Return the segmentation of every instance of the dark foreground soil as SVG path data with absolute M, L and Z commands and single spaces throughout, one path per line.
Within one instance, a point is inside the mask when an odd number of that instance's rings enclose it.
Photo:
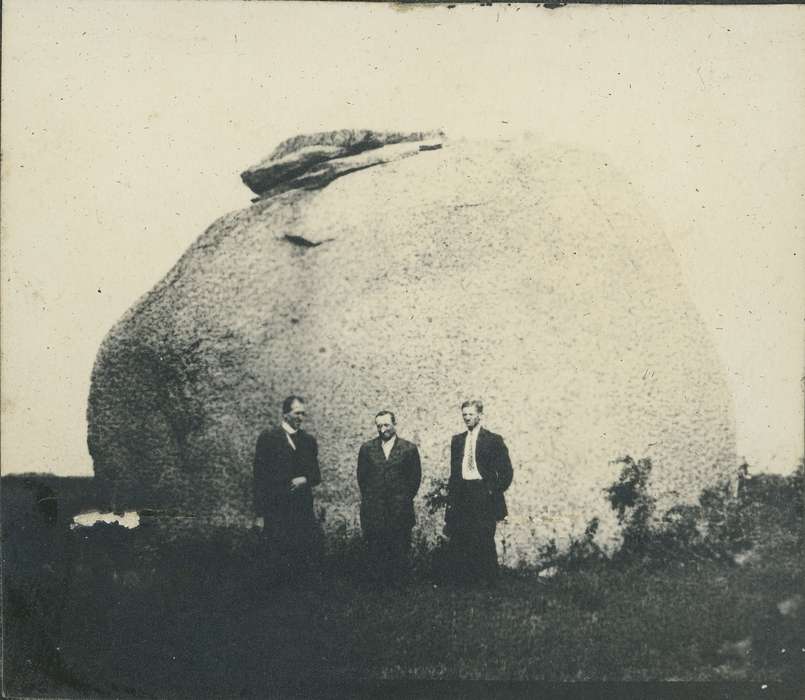
M 315 588 L 277 589 L 261 570 L 255 533 L 220 531 L 170 537 L 159 527 L 144 525 L 131 531 L 110 524 L 70 530 L 69 521 L 91 489 L 91 481 L 4 477 L 3 486 L 4 691 L 6 695 L 76 697 L 250 697 L 355 694 L 359 688 L 374 696 L 380 680 L 388 696 L 395 688 L 407 698 L 433 689 L 432 681 L 478 680 L 498 682 L 637 681 L 707 681 L 708 697 L 761 697 L 760 691 L 795 696 L 805 677 L 802 521 L 766 512 L 757 537 L 739 557 L 653 556 L 538 576 L 536 571 L 504 570 L 496 588 L 450 584 L 433 575 L 438 553 L 418 551 L 414 579 L 403 587 L 377 591 L 365 585 L 358 542 L 347 542 L 330 549 L 322 584 Z M 48 489 L 57 495 L 57 508 L 49 504 Z M 454 686 L 440 684 L 443 694 Z

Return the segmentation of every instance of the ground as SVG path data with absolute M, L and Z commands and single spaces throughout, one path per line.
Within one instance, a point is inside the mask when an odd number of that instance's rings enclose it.
M 68 530 L 63 517 L 39 510 L 23 519 L 26 504 L 41 501 L 42 490 L 4 478 L 4 691 L 10 695 L 213 697 L 232 696 L 257 697 L 314 687 L 352 687 L 363 682 L 475 679 L 491 681 L 742 681 L 753 692 L 763 685 L 779 690 L 802 686 L 805 651 L 801 518 L 766 519 L 763 533 L 734 556 L 649 556 L 560 567 L 549 577 L 534 570 L 504 570 L 497 588 L 452 585 L 433 577 L 438 552 L 417 551 L 414 580 L 404 587 L 377 592 L 363 585 L 359 542 L 343 542 L 331 549 L 321 588 L 278 590 L 267 585 L 260 571 L 255 537 L 222 532 L 168 538 L 158 529 L 125 530 L 115 524 Z

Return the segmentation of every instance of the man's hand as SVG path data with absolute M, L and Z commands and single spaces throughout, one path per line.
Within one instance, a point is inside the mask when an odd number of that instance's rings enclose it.
M 299 490 L 303 486 L 307 485 L 307 479 L 304 475 L 299 477 L 296 477 L 291 480 L 290 485 L 290 492 L 293 493 Z
M 264 518 L 261 516 L 259 516 L 255 518 L 254 522 L 254 526 L 258 528 L 263 529 L 264 527 Z

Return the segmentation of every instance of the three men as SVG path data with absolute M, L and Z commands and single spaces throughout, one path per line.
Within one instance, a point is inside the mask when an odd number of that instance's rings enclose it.
M 317 442 L 313 437 L 301 429 L 306 413 L 304 400 L 298 396 L 289 396 L 282 404 L 283 419 L 280 426 L 261 433 L 257 442 L 254 465 L 254 509 L 263 525 L 263 536 L 274 575 L 282 582 L 288 582 L 299 574 L 317 575 L 321 557 L 322 541 L 320 528 L 314 513 L 312 488 L 321 482 Z
M 410 549 L 411 533 L 415 521 L 413 501 L 421 483 L 421 461 L 417 446 L 396 434 L 396 418 L 393 412 L 384 410 L 376 414 L 375 421 L 378 437 L 363 444 L 358 452 L 357 478 L 361 496 L 360 516 L 361 524 L 369 555 L 369 573 L 380 585 L 399 582 L 407 575 L 407 557 Z
M 448 502 L 445 515 L 445 534 L 449 537 L 450 564 L 454 574 L 461 579 L 481 579 L 492 583 L 497 576 L 498 566 L 494 537 L 497 522 L 504 519 L 507 514 L 504 493 L 511 483 L 513 472 L 508 450 L 501 436 L 480 427 L 484 406 L 480 400 L 464 401 L 461 406 L 462 416 L 468 431 L 453 436 L 451 443 L 451 466 L 448 484 Z
M 314 513 L 312 489 L 321 482 L 316 439 L 301 429 L 306 414 L 304 400 L 298 396 L 290 396 L 282 403 L 283 420 L 279 427 L 263 431 L 258 438 L 254 466 L 254 506 L 262 525 L 269 561 L 275 575 L 286 582 L 301 573 L 317 575 L 321 563 L 322 534 Z M 449 539 L 450 568 L 459 578 L 492 581 L 497 577 L 498 565 L 494 538 L 497 523 L 508 515 L 504 494 L 511 483 L 513 472 L 508 450 L 502 437 L 480 426 L 484 406 L 478 399 L 462 403 L 461 412 L 468 431 L 452 436 L 445 532 Z M 369 555 L 369 571 L 380 584 L 399 582 L 406 576 L 412 529 L 415 522 L 413 502 L 421 483 L 421 459 L 416 445 L 399 437 L 396 432 L 396 418 L 393 412 L 385 410 L 376 414 L 375 421 L 378 437 L 363 444 L 358 452 L 357 479 L 361 496 L 360 519 Z

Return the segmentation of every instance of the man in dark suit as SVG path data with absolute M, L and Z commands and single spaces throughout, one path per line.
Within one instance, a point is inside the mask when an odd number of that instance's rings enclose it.
M 357 478 L 361 496 L 361 524 L 369 556 L 367 573 L 379 585 L 402 583 L 407 575 L 407 562 L 411 541 L 411 532 L 415 521 L 413 500 L 419 488 L 421 479 L 421 461 L 417 446 L 396 435 L 396 416 L 390 411 L 380 411 L 375 418 L 378 437 L 363 444 L 358 453 Z
M 468 431 L 453 436 L 451 444 L 451 469 L 448 484 L 448 500 L 445 517 L 445 534 L 449 537 L 450 568 L 459 580 L 472 580 L 481 579 L 492 583 L 497 576 L 498 566 L 494 537 L 497 522 L 506 518 L 507 511 L 504 493 L 511 483 L 513 472 L 508 450 L 501 436 L 480 427 L 484 404 L 478 400 L 463 402 L 461 412 Z
M 258 526 L 262 525 L 268 563 L 276 580 L 287 584 L 299 575 L 316 575 L 321 562 L 322 544 L 321 530 L 314 513 L 312 488 L 321 483 L 317 442 L 313 437 L 301 429 L 306 413 L 304 401 L 300 396 L 290 396 L 282 403 L 283 420 L 280 426 L 263 431 L 257 441 L 254 465 L 254 503 Z

